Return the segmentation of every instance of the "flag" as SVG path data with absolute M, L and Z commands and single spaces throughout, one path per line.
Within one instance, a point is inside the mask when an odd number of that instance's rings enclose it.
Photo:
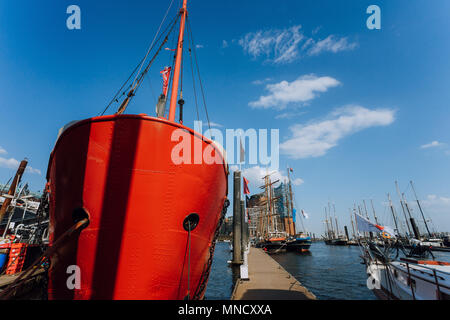
M 293 208 L 293 213 L 292 211 L 293 219 L 294 224 L 296 221 L 296 210 L 297 209 Z
M 395 232 L 389 227 L 377 225 L 378 224 L 373 223 L 367 219 L 356 213 L 355 213 L 357 228 L 359 231 L 366 232 L 382 233 L 382 236 L 386 238 L 390 238 L 391 237 L 395 238 Z
M 308 219 L 309 217 L 307 213 L 302 209 L 301 212 L 305 219 Z
M 250 199 L 246 194 L 245 198 L 246 196 L 246 207 L 250 206 L 249 205 Z
M 244 194 L 250 194 L 250 191 L 248 185 L 249 182 L 248 181 L 244 176 L 243 178 L 244 190 Z
M 163 70 L 160 72 L 163 78 L 163 93 L 165 97 L 167 97 L 168 85 L 170 76 L 171 68 L 172 67 L 165 67 L 164 70 Z
M 289 168 L 290 172 L 294 173 L 293 172 L 293 169 L 291 168 Z
M 240 140 L 240 163 L 243 163 L 245 160 L 245 151 L 243 147 L 242 140 L 241 138 Z

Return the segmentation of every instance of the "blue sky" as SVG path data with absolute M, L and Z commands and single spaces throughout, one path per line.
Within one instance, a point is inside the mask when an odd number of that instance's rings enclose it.
M 440 231 L 450 231 L 450 134 L 448 128 L 450 91 L 448 87 L 450 80 L 449 2 L 445 0 L 427 1 L 343 1 L 221 1 L 191 0 L 189 10 L 211 120 L 225 128 L 258 128 L 279 129 L 281 146 L 280 169 L 283 176 L 287 166 L 293 167 L 297 184 L 294 189 L 298 206 L 309 213 L 308 230 L 323 233 L 324 206 L 333 201 L 342 224 L 349 224 L 348 207 L 373 199 L 378 215 L 391 224 L 385 203 L 387 191 L 391 193 L 399 211 L 394 181 L 399 180 L 401 190 L 413 201 L 409 180 L 413 180 L 426 212 Z M 70 121 L 98 115 L 144 54 L 156 31 L 170 1 L 18 1 L 0 2 L 0 68 L 2 136 L 0 143 L 0 182 L 5 183 L 13 173 L 15 163 L 27 156 L 33 169 L 27 172 L 24 180 L 29 181 L 33 190 L 42 190 L 49 155 L 60 127 Z M 170 59 L 166 50 L 126 112 L 153 114 L 155 100 L 162 84 L 158 74 Z M 370 30 L 366 27 L 367 7 L 373 3 L 381 7 L 381 30 Z M 68 30 L 66 9 L 71 3 L 81 7 L 81 30 Z M 185 124 L 191 124 L 195 118 L 192 90 L 187 76 L 185 98 Z M 260 168 L 244 167 L 251 182 L 250 189 L 256 193 Z

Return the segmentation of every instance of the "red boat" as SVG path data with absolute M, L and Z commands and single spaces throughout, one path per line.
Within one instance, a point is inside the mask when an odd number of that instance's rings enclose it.
M 87 218 L 90 224 L 70 236 L 58 247 L 50 262 L 48 298 L 56 299 L 203 299 L 214 251 L 215 238 L 228 205 L 227 190 L 228 169 L 222 149 L 214 142 L 176 121 L 175 116 L 179 94 L 179 82 L 185 22 L 187 15 L 185 0 L 179 13 L 180 29 L 174 67 L 169 116 L 152 117 L 142 114 L 136 115 L 122 114 L 137 89 L 133 86 L 116 114 L 96 117 L 76 122 L 66 126 L 60 134 L 51 155 L 47 174 L 49 193 L 50 222 L 51 226 L 50 245 L 54 244 L 77 222 Z M 191 156 L 193 160 L 196 146 L 201 146 L 201 151 L 210 150 L 221 160 L 212 164 L 174 163 L 171 155 L 179 141 L 172 141 L 173 131 L 183 129 L 191 141 Z M 72 266 L 79 266 L 79 285 L 69 286 Z

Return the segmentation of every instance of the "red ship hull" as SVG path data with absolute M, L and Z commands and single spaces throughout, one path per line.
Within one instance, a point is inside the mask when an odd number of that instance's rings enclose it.
M 227 194 L 227 180 L 228 170 L 225 162 L 212 164 L 174 164 L 171 157 L 172 150 L 180 141 L 171 141 L 173 130 L 185 129 L 191 140 L 193 158 L 195 141 L 201 145 L 202 150 L 213 147 L 223 160 L 223 154 L 215 144 L 188 128 L 176 123 L 143 115 L 120 115 L 98 117 L 77 122 L 62 132 L 51 155 L 47 175 L 50 191 L 50 245 L 74 224 L 73 212 L 80 208 L 84 209 L 89 217 L 89 226 L 70 237 L 52 258 L 49 271 L 49 299 L 170 299 L 203 298 L 205 287 L 199 286 L 204 280 L 214 235 L 221 217 Z M 198 213 L 199 224 L 191 233 L 189 246 L 188 233 L 183 227 L 183 221 L 190 213 Z M 81 288 L 70 289 L 68 266 L 79 266 Z

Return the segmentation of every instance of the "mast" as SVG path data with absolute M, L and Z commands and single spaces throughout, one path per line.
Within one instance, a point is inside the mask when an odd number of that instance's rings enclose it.
M 425 218 L 423 211 L 417 196 L 413 183 L 412 179 L 410 182 L 410 183 L 415 196 L 416 200 L 417 203 L 423 219 L 426 229 L 431 239 L 432 235 L 428 227 L 428 225 Z
M 364 199 L 363 202 L 366 216 L 369 221 L 370 219 L 367 209 L 366 204 Z
M 294 213 L 293 211 L 294 207 L 293 202 L 293 198 L 291 182 L 290 175 L 290 168 L 287 169 L 288 177 L 288 186 L 289 190 L 290 206 L 291 206 L 290 211 L 290 218 L 292 218 L 292 224 L 294 216 L 293 218 Z M 295 224 L 293 226 L 293 235 L 295 235 L 296 231 Z M 289 218 L 289 226 L 291 225 L 291 221 Z
M 420 232 L 415 222 L 415 220 L 412 216 L 411 214 L 411 210 L 408 204 L 404 193 L 402 193 L 403 200 L 409 216 L 410 218 L 411 225 L 415 236 L 419 241 L 420 237 Z
M 394 221 L 397 231 L 397 232 L 400 236 L 400 231 L 398 227 L 395 211 L 393 206 L 391 198 L 389 193 L 387 194 L 388 196 L 389 204 L 390 206 Z
M 25 158 L 21 162 L 14 178 L 10 186 L 10 188 L 7 195 L 12 197 L 5 197 L 5 199 L 0 210 L 0 221 L 2 221 L 4 216 L 6 213 L 14 195 L 15 195 L 18 184 L 19 184 L 26 167 L 28 162 Z
M 413 235 L 412 234 L 406 215 L 405 209 L 401 195 L 399 190 L 398 183 L 399 182 L 395 181 L 396 188 L 398 195 L 399 199 L 400 197 L 401 208 L 402 206 L 402 211 L 404 214 L 405 220 L 407 227 L 409 236 Z
M 176 107 L 178 95 L 181 66 L 183 50 L 184 35 L 186 19 L 187 15 L 187 0 L 183 0 L 183 6 L 180 10 L 181 19 L 180 22 L 180 28 L 178 42 L 176 52 L 176 59 L 174 69 L 171 97 L 170 103 L 169 116 L 168 120 L 174 122 L 175 120 Z
M 327 233 L 325 234 L 327 234 L 327 238 L 330 239 L 331 239 L 331 235 L 330 230 L 327 212 L 327 208 L 325 207 L 324 206 L 325 212 L 325 220 Z
M 371 198 L 371 204 L 375 220 L 376 224 L 379 225 L 379 224 L 376 214 L 373 203 L 373 201 Z
M 333 207 L 335 220 L 336 226 L 337 237 L 339 237 L 340 233 L 338 225 L 338 221 L 336 215 L 335 205 L 333 202 Z
M 356 239 L 356 235 L 354 225 L 352 214 L 352 212 L 350 208 L 349 209 L 350 216 L 352 227 L 353 235 L 353 239 Z
M 331 215 L 331 211 L 330 202 L 328 202 L 328 214 L 330 219 L 330 223 L 332 235 L 333 239 L 335 237 L 335 233 L 333 224 L 333 220 Z

